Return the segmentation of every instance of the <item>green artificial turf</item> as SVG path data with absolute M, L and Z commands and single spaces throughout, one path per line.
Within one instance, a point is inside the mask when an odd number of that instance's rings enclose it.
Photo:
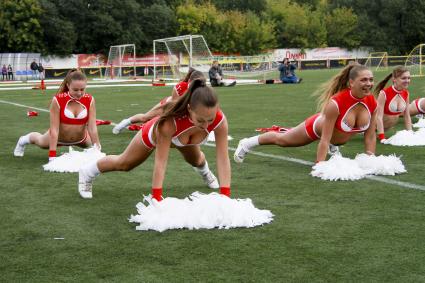
M 275 215 L 272 223 L 261 227 L 223 230 L 169 230 L 162 233 L 151 231 L 135 231 L 135 224 L 128 222 L 129 215 L 137 213 L 135 206 L 150 191 L 153 157 L 129 173 L 116 172 L 99 175 L 94 184 L 94 199 L 82 200 L 77 191 L 77 174 L 46 173 L 41 166 L 47 162 L 47 151 L 28 145 L 23 158 L 15 158 L 12 153 L 18 137 L 31 131 L 45 132 L 49 124 L 48 113 L 40 111 L 39 117 L 27 118 L 25 108 L 0 102 L 0 119 L 2 127 L 0 154 L 0 282 L 294 282 L 425 282 L 425 247 L 423 243 L 425 232 L 425 192 L 371 180 L 331 182 L 310 177 L 311 166 L 249 154 L 242 165 L 232 162 L 232 193 L 234 198 L 251 198 L 257 208 L 270 210 Z M 255 134 L 255 128 L 274 125 L 294 126 L 316 111 L 315 98 L 310 96 L 319 85 L 334 75 L 336 71 L 299 71 L 304 80 L 301 85 L 242 85 L 231 88 L 217 88 L 220 104 L 229 122 L 230 146 L 235 148 L 239 139 Z M 117 122 L 131 115 L 148 110 L 162 98 L 172 93 L 170 87 L 123 87 L 87 89 L 96 98 L 98 118 Z M 176 151 L 172 149 L 164 185 L 164 195 L 183 198 L 195 191 L 210 193 L 199 177 Z M 424 171 L 425 147 L 397 147 L 377 144 L 377 154 L 398 154 L 409 173 L 385 178 L 425 186 Z M 50 90 L 43 94 L 34 90 L 0 90 L 0 100 L 46 109 L 54 92 Z M 99 126 L 103 152 L 117 154 L 123 151 L 135 133 L 127 131 L 113 136 L 110 126 Z M 317 143 L 300 148 L 258 147 L 256 151 L 276 156 L 285 156 L 314 162 Z M 345 156 L 352 157 L 363 150 L 362 136 L 357 136 L 340 149 Z M 411 99 L 424 95 L 424 78 L 413 78 L 410 89 Z M 215 170 L 215 149 L 206 145 L 203 149 L 211 166 Z M 375 73 L 377 81 L 385 76 L 386 72 Z M 401 119 L 399 125 L 387 136 L 404 127 Z

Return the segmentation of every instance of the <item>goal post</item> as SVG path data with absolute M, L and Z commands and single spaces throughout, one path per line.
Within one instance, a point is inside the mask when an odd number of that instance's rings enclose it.
M 420 44 L 415 47 L 412 50 L 407 57 L 405 63 L 405 67 L 409 70 L 412 77 L 417 77 L 424 76 L 425 74 L 424 68 L 425 48 L 425 44 Z
M 261 54 L 252 56 L 218 56 L 213 59 L 218 61 L 225 75 L 234 79 L 253 80 L 265 80 L 270 77 L 273 77 L 276 72 L 278 65 L 279 64 L 275 61 L 272 53 L 265 54 Z
M 201 35 L 185 35 L 181 36 L 153 40 L 154 66 L 154 81 L 159 79 L 170 80 L 180 80 L 188 71 L 189 67 L 192 67 L 198 70 L 207 73 L 211 64 L 213 56 L 203 36 Z
M 380 70 L 378 69 L 386 68 L 388 65 L 388 53 L 386 52 L 371 52 L 368 57 L 364 65 L 371 69 Z
M 124 44 L 122 45 L 117 45 L 111 46 L 108 55 L 107 65 L 105 69 L 105 78 L 109 78 L 113 79 L 115 78 L 130 77 L 136 77 L 136 55 L 135 44 Z

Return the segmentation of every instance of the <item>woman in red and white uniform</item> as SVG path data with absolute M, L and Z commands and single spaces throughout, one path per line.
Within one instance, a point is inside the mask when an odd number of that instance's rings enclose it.
M 113 128 L 112 131 L 114 134 L 118 134 L 127 127 L 132 124 L 137 123 L 145 123 L 156 116 L 160 115 L 162 110 L 161 111 L 161 106 L 166 103 L 171 101 L 175 101 L 187 91 L 190 81 L 200 78 L 204 77 L 203 73 L 192 68 L 189 68 L 189 71 L 183 80 L 182 80 L 174 86 L 172 91 L 172 95 L 167 97 L 163 99 L 146 113 L 142 113 L 134 115 L 128 118 L 124 119 Z
M 321 112 L 310 117 L 297 126 L 283 133 L 275 132 L 268 132 L 261 135 L 243 139 L 240 141 L 234 155 L 235 161 L 239 163 L 243 162 L 245 155 L 253 148 L 260 145 L 277 145 L 283 147 L 297 147 L 309 144 L 316 140 L 319 140 L 317 151 L 316 162 L 325 161 L 329 146 L 345 144 L 354 135 L 358 133 L 364 132 L 365 153 L 370 154 L 374 154 L 376 145 L 375 121 L 376 117 L 376 101 L 373 95 L 370 93 L 373 86 L 373 74 L 367 67 L 357 64 L 353 64 L 346 67 L 326 84 L 320 92 L 321 96 L 319 100 L 320 104 Z
M 20 157 L 24 155 L 25 146 L 29 144 L 34 144 L 44 149 L 49 149 L 49 160 L 55 159 L 57 146 L 67 146 L 74 145 L 82 147 L 88 147 L 94 144 L 100 149 L 100 143 L 96 123 L 96 112 L 95 101 L 93 97 L 85 92 L 87 84 L 86 76 L 80 71 L 75 69 L 69 72 L 62 83 L 56 95 L 53 97 L 50 108 L 50 128 L 43 134 L 36 132 L 32 132 L 19 138 L 18 142 L 14 151 L 14 155 Z
M 377 85 L 374 92 L 377 97 L 377 129 L 379 141 L 385 139 L 385 131 L 395 126 L 400 116 L 403 115 L 405 127 L 408 130 L 412 130 L 412 124 L 408 106 L 409 104 L 409 96 L 408 87 L 410 83 L 410 72 L 403 66 L 396 66 L 394 70 Z M 384 88 L 391 77 L 393 84 L 388 87 Z
M 425 113 L 425 98 L 421 97 L 423 98 L 418 98 L 412 101 L 409 106 L 409 114 L 412 116 L 420 115 L 423 117 Z
M 162 114 L 144 124 L 139 132 L 133 139 L 122 154 L 107 156 L 82 168 L 79 173 L 79 192 L 82 198 L 92 198 L 92 182 L 98 174 L 113 171 L 129 171 L 142 163 L 155 151 L 155 161 L 152 184 L 152 195 L 158 201 L 162 199 L 162 189 L 170 146 L 178 149 L 185 159 L 202 177 L 205 183 L 211 188 L 220 189 L 220 193 L 230 196 L 230 185 L 231 173 L 227 142 L 228 127 L 227 120 L 218 105 L 218 100 L 213 88 L 206 86 L 205 78 L 192 81 L 189 86 L 188 91 L 176 101 L 163 105 Z M 208 134 L 214 130 L 216 142 L 216 152 L 218 176 L 218 180 L 210 170 L 204 154 L 199 147 L 207 141 Z

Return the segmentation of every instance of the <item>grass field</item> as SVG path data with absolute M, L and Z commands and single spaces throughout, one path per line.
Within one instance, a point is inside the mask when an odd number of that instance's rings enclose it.
M 310 161 L 315 161 L 316 143 L 300 148 L 259 147 L 256 151 L 271 155 L 266 157 L 249 154 L 243 164 L 232 163 L 232 193 L 234 198 L 251 198 L 257 208 L 271 210 L 275 217 L 271 224 L 251 229 L 209 230 L 170 230 L 163 233 L 135 231 L 135 224 L 128 222 L 129 215 L 137 213 L 134 205 L 150 192 L 153 157 L 129 173 L 109 173 L 100 176 L 94 184 L 94 200 L 82 200 L 77 193 L 77 174 L 46 173 L 41 166 L 47 162 L 47 151 L 28 145 L 24 158 L 14 158 L 12 152 L 19 136 L 31 131 L 45 131 L 48 126 L 48 113 L 40 111 L 40 117 L 26 118 L 27 108 L 5 103 L 10 102 L 46 109 L 54 92 L 50 90 L 44 95 L 32 90 L 0 90 L 0 118 L 2 127 L 0 155 L 1 196 L 0 201 L 0 282 L 205 282 L 425 282 L 425 246 L 423 242 L 425 231 L 425 191 L 403 187 L 394 181 L 412 184 L 419 188 L 425 186 L 424 171 L 425 149 L 421 147 L 406 148 L 377 144 L 377 154 L 399 154 L 409 173 L 385 178 L 394 184 L 368 179 L 359 181 L 331 182 L 310 177 L 311 166 L 278 159 L 283 156 Z M 230 146 L 235 148 L 239 139 L 255 134 L 254 128 L 274 125 L 294 126 L 316 110 L 315 99 L 310 96 L 318 85 L 331 77 L 337 71 L 300 71 L 304 81 L 299 85 L 259 85 L 217 89 L 221 105 L 229 121 Z M 147 110 L 160 99 L 171 93 L 171 87 L 123 87 L 87 89 L 96 98 L 98 118 L 118 122 L 124 117 Z M 164 195 L 183 198 L 195 191 L 209 192 L 197 175 L 176 151 L 172 150 L 164 186 Z M 100 126 L 99 130 L 103 151 L 109 154 L 121 153 L 135 133 L 129 131 L 113 136 L 110 126 Z M 340 149 L 345 156 L 352 157 L 363 150 L 362 136 L 358 136 Z M 412 98 L 423 96 L 425 79 L 413 78 L 410 89 Z M 204 150 L 211 167 L 215 168 L 215 148 L 204 146 Z M 387 73 L 375 73 L 377 82 Z M 401 120 L 399 124 L 389 135 L 404 126 Z

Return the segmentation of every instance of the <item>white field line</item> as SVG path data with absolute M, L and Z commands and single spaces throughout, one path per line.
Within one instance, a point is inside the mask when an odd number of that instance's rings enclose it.
M 410 189 L 414 189 L 418 190 L 425 191 L 425 186 L 407 182 L 394 180 L 385 177 L 379 176 L 366 176 L 367 179 L 373 180 L 379 182 L 397 186 Z M 270 154 L 254 151 L 250 151 L 249 154 L 269 158 L 277 159 L 308 166 L 311 166 L 315 163 L 306 160 Z M 25 105 L 8 101 L 0 100 L 0 103 L 8 104 L 14 106 L 34 109 L 45 112 L 49 112 L 49 110 Z M 206 143 L 206 145 L 211 147 L 215 147 L 216 145 L 212 143 Z M 235 151 L 237 148 L 229 147 L 229 151 Z M 116 125 L 115 123 L 111 123 L 112 126 Z
M 96 88 L 113 87 L 140 87 L 138 86 L 147 87 L 154 87 L 150 84 L 112 84 L 94 85 L 88 84 L 86 89 L 89 90 L 92 88 Z M 28 90 L 33 89 L 33 86 L 26 86 L 24 87 L 0 87 L 0 91 L 11 90 Z M 46 89 L 58 89 L 60 85 L 55 85 L 57 86 L 46 86 Z M 168 83 L 170 84 L 166 84 L 166 86 L 172 86 L 176 84 L 174 83 Z
M 376 181 L 405 188 L 414 189 L 418 190 L 425 191 L 425 186 L 417 184 L 406 182 L 394 180 L 384 177 L 380 176 L 376 176 L 370 175 L 371 176 L 366 176 L 365 178 Z M 312 162 L 300 159 L 294 158 L 278 155 L 269 154 L 255 151 L 250 151 L 249 154 L 255 155 L 263 157 L 277 159 L 295 163 L 304 165 L 312 167 L 315 164 Z M 215 147 L 215 144 L 207 143 L 206 145 L 208 146 Z M 229 150 L 234 151 L 237 149 L 229 146 Z

